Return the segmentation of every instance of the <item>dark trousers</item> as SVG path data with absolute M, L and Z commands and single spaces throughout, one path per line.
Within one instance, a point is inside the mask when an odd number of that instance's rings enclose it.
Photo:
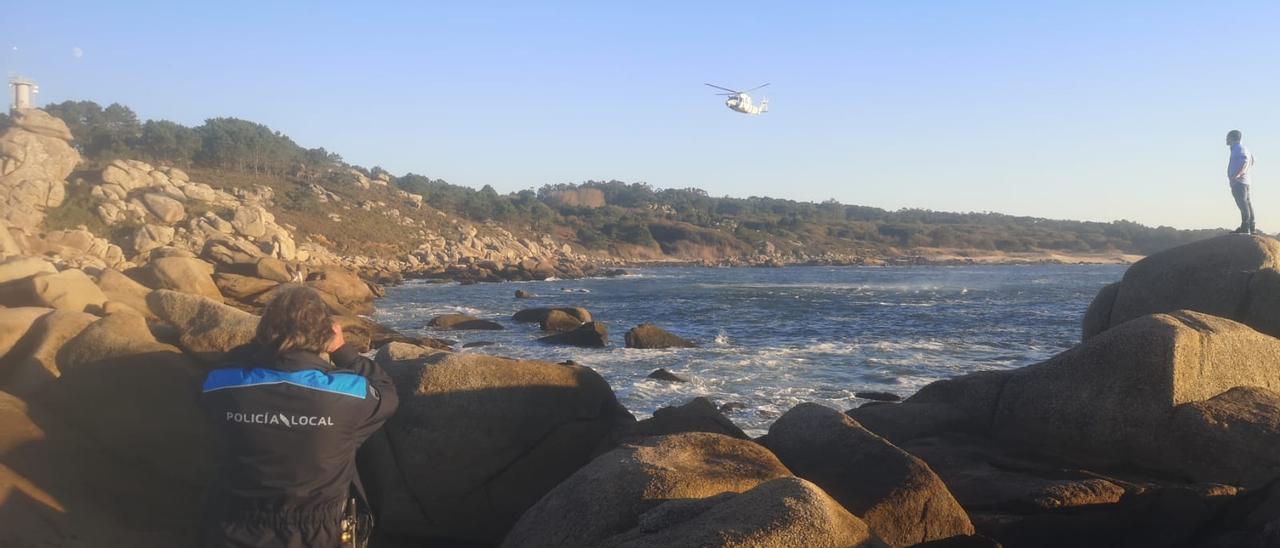
M 1254 228 L 1255 223 L 1254 214 L 1250 198 L 1250 185 L 1237 182 L 1231 182 L 1231 186 L 1232 194 L 1240 211 L 1242 220 L 1242 227 Z

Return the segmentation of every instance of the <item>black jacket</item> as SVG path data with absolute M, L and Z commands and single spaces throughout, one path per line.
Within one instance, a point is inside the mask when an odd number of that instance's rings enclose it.
M 356 479 L 355 450 L 393 414 L 399 402 L 392 381 L 382 369 L 347 345 L 331 354 L 332 364 L 318 355 L 306 352 L 287 352 L 275 357 L 249 348 L 237 352 L 227 364 L 207 374 L 199 400 L 221 441 L 217 475 L 207 494 L 202 541 L 205 546 L 337 546 L 342 509 Z

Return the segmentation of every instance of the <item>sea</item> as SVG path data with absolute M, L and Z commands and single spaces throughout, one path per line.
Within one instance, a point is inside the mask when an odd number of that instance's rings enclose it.
M 594 369 L 609 382 L 620 401 L 640 419 L 651 415 L 657 408 L 682 404 L 701 395 L 726 408 L 726 415 L 751 435 L 763 434 L 777 416 L 801 402 L 814 402 L 843 410 L 871 401 L 858 393 L 881 392 L 906 398 L 930 382 L 976 371 L 1016 368 L 1044 360 L 1079 343 L 1083 313 L 1099 288 L 1122 277 L 1125 266 L 1116 265 L 726 268 L 674 267 L 632 269 L 622 277 L 467 285 L 413 281 L 390 288 L 378 302 L 375 319 L 411 335 L 424 335 L 482 345 L 460 350 L 525 359 L 576 362 Z M 543 345 L 537 324 L 517 324 L 509 318 L 520 308 L 582 306 L 610 330 L 610 345 L 602 350 Z M 630 328 L 648 321 L 700 345 L 691 349 L 643 350 L 624 348 L 624 334 Z M 433 316 L 459 312 L 502 323 L 503 331 L 433 331 L 425 326 Z M 648 379 L 649 373 L 662 367 L 690 381 L 681 383 Z M 536 294 L 532 299 L 514 299 L 516 289 Z

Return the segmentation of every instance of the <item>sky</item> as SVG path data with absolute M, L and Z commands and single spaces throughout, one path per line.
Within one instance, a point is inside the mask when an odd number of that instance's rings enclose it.
M 74 2 L 0 0 L 0 71 L 32 77 L 40 83 L 39 105 L 71 99 L 126 104 L 144 119 L 166 119 L 194 126 L 211 117 L 232 116 L 267 124 L 306 147 L 325 147 L 352 163 L 508 192 L 558 183 L 613 179 L 668 188 L 698 187 L 715 196 L 766 196 L 882 207 L 995 212 L 1053 218 L 1107 221 L 1122 219 L 1181 228 L 1236 227 L 1239 219 L 1226 181 L 1224 133 L 1239 128 L 1255 157 L 1253 195 L 1261 229 L 1280 230 L 1280 32 L 1280 2 L 770 2 L 207 2 Z M 755 118 L 731 111 L 705 82 L 742 90 L 768 82 L 754 97 L 770 99 L 770 112 Z

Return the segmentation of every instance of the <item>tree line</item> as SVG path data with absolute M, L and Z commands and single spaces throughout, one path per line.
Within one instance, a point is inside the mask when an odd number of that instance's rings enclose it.
M 282 175 L 310 168 L 342 165 L 342 158 L 321 148 L 307 149 L 300 146 L 287 136 L 262 124 L 231 117 L 210 118 L 199 126 L 191 127 L 167 120 L 148 120 L 143 123 L 132 109 L 116 102 L 104 107 L 92 101 L 65 101 L 45 106 L 44 111 L 65 121 L 74 137 L 73 145 L 89 163 L 99 165 L 121 158 L 139 159 L 176 165 L 230 169 L 275 175 Z

